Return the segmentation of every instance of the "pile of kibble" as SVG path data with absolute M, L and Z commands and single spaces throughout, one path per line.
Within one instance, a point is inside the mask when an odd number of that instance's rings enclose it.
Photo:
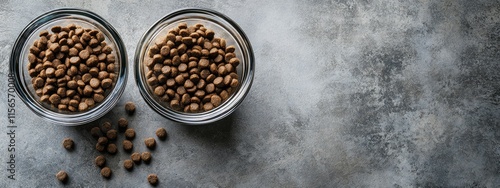
M 40 101 L 48 104 L 62 111 L 69 111 L 73 112 L 82 111 L 86 111 L 104 100 L 108 92 L 113 86 L 116 79 L 115 55 L 112 53 L 113 48 L 105 42 L 105 35 L 100 31 L 82 27 L 74 24 L 70 24 L 64 27 L 60 26 L 53 26 L 50 31 L 44 30 L 39 33 L 39 37 L 29 49 L 28 60 L 28 72 L 31 78 L 33 88 Z
M 130 153 L 133 151 L 133 141 L 136 135 L 134 128 L 129 128 L 128 124 L 128 120 L 124 118 L 120 118 L 117 123 L 118 130 L 114 129 L 111 123 L 107 121 L 100 126 L 93 127 L 90 131 L 91 134 L 97 141 L 95 148 L 102 153 L 108 152 L 106 153 L 113 155 L 118 152 L 118 147 L 116 144 L 117 136 L 118 132 L 121 132 L 126 136 L 122 143 L 123 150 L 131 154 L 129 159 L 124 160 L 123 165 L 126 170 L 130 171 L 134 168 L 134 164 L 138 164 L 142 161 L 145 163 L 149 163 L 152 158 L 151 152 L 147 151 L 141 153 L 137 152 Z M 101 175 L 105 178 L 110 178 L 112 174 L 112 170 L 106 166 L 106 157 L 103 155 L 98 155 L 94 161 L 96 166 L 100 168 Z M 150 149 L 154 149 L 156 145 L 156 140 L 152 136 L 143 140 L 146 147 Z M 158 138 L 162 140 L 165 140 L 167 136 L 167 131 L 163 128 L 158 128 L 155 133 Z M 69 138 L 65 138 L 63 141 L 63 147 L 68 150 L 72 150 L 74 144 L 73 140 Z M 131 102 L 127 102 L 125 106 L 126 112 L 131 116 L 135 111 L 135 105 Z M 61 171 L 56 174 L 56 178 L 62 182 L 66 182 L 68 178 L 68 175 L 65 171 Z M 158 178 L 156 174 L 148 174 L 147 179 L 150 184 L 155 185 L 158 183 Z
M 227 46 L 224 38 L 215 37 L 215 32 L 205 27 L 201 24 L 196 24 L 188 27 L 187 23 L 181 23 L 176 27 L 169 30 L 167 35 L 158 37 L 154 45 L 150 46 L 145 64 L 149 70 L 146 74 L 147 82 L 154 92 L 156 96 L 166 103 L 173 109 L 186 112 L 197 112 L 208 111 L 220 105 L 229 98 L 239 84 L 237 70 L 240 60 L 236 57 L 235 46 L 231 45 Z

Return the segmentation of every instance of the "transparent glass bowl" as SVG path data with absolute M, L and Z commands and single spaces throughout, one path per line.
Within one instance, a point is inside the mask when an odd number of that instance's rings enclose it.
M 234 21 L 222 14 L 213 10 L 193 8 L 188 8 L 175 11 L 165 16 L 159 20 L 143 35 L 138 44 L 135 55 L 135 66 L 134 64 L 136 82 L 139 88 L 141 94 L 147 104 L 157 112 L 165 117 L 174 121 L 189 124 L 204 124 L 214 122 L 223 118 L 235 111 L 242 102 L 249 91 L 253 81 L 254 71 L 254 57 L 252 48 L 248 39 L 240 27 Z M 154 95 L 152 88 L 147 84 L 146 80 L 147 67 L 143 62 L 148 58 L 147 54 L 149 47 L 153 45 L 157 36 L 165 36 L 169 30 L 177 26 L 180 22 L 184 22 L 189 25 L 193 25 L 197 23 L 202 23 L 205 27 L 214 31 L 216 37 L 224 38 L 227 42 L 227 46 L 232 45 L 236 46 L 235 54 L 240 60 L 240 64 L 237 68 L 237 72 L 239 79 L 239 84 L 229 98 L 219 106 L 209 111 L 196 113 L 188 113 L 177 111 L 169 107 L 167 103 L 162 101 Z
M 117 31 L 106 21 L 101 17 L 92 12 L 86 10 L 69 8 L 63 8 L 50 11 L 36 18 L 27 25 L 18 37 L 13 47 L 10 59 L 10 72 L 14 75 L 16 92 L 28 107 L 36 114 L 54 123 L 69 126 L 79 125 L 91 122 L 101 117 L 111 110 L 116 105 L 124 90 L 127 79 L 127 56 L 125 47 Z M 82 112 L 69 112 L 60 111 L 48 104 L 40 102 L 31 83 L 31 78 L 27 70 L 29 49 L 35 40 L 39 38 L 40 31 L 45 30 L 50 30 L 51 27 L 57 25 L 65 26 L 71 23 L 87 28 L 98 29 L 105 35 L 106 43 L 112 47 L 116 60 L 115 64 L 117 76 L 113 87 L 102 102 L 97 104 L 89 110 Z

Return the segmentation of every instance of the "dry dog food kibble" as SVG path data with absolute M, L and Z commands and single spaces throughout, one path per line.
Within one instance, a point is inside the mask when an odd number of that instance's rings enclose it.
M 125 131 L 125 135 L 126 139 L 131 140 L 135 138 L 135 130 L 131 128 L 130 128 Z
M 147 177 L 148 182 L 152 185 L 156 185 L 158 182 L 158 178 L 156 174 L 149 174 Z
M 99 138 L 97 143 L 104 146 L 107 145 L 108 141 L 108 138 L 106 137 L 101 137 Z
M 132 114 L 134 113 L 136 108 L 134 103 L 132 102 L 127 102 L 125 106 L 125 109 L 127 113 L 131 115 Z
M 100 155 L 96 157 L 95 162 L 96 166 L 100 167 L 104 167 L 104 166 L 106 162 L 106 160 L 104 156 L 102 155 Z
M 73 148 L 74 143 L 72 139 L 68 138 L 65 138 L 63 141 L 63 147 L 68 150 L 72 150 Z
M 126 130 L 128 126 L 128 120 L 127 120 L 124 118 L 120 118 L 118 121 L 118 126 L 120 131 L 122 132 Z
M 231 45 L 227 46 L 227 41 L 223 38 L 215 37 L 215 33 L 201 24 L 196 24 L 188 27 L 186 23 L 180 23 L 178 26 L 170 30 L 166 36 L 161 36 L 157 38 L 155 44 L 149 47 L 148 56 L 145 63 L 148 69 L 146 76 L 148 84 L 156 96 L 174 109 L 180 111 L 197 113 L 196 112 L 208 111 L 220 105 L 229 98 L 239 84 L 237 70 L 240 60 L 236 57 L 235 46 Z
M 96 150 L 100 152 L 103 152 L 105 150 L 106 146 L 98 143 L 96 145 Z
M 64 183 L 67 181 L 68 177 L 67 173 L 63 170 L 59 171 L 56 175 L 56 178 L 60 181 Z
M 128 140 L 124 140 L 122 144 L 123 145 L 123 149 L 128 152 L 132 150 L 133 148 L 133 144 L 132 142 Z
M 156 142 L 154 138 L 150 137 L 151 138 L 146 138 L 144 141 L 145 145 L 149 148 L 152 149 L 156 146 Z
M 140 163 L 141 159 L 141 155 L 139 153 L 135 152 L 132 154 L 131 155 L 131 160 L 135 162 L 136 163 Z
M 101 175 L 106 178 L 109 178 L 110 177 L 112 172 L 110 168 L 109 167 L 105 167 L 101 169 Z
M 127 170 L 131 170 L 133 168 L 134 164 L 134 162 L 132 160 L 128 159 L 126 160 L 124 160 L 124 166 Z
M 141 158 L 145 163 L 149 163 L 152 157 L 151 158 L 151 153 L 149 152 L 144 152 L 141 154 Z
M 101 135 L 102 137 L 102 135 L 101 131 L 99 127 L 93 127 L 90 132 L 93 137 L 95 138 L 99 138 Z
M 117 137 L 117 131 L 114 129 L 109 130 L 106 134 L 107 138 L 110 140 L 115 140 Z
M 112 127 L 112 126 L 110 122 L 107 121 L 102 124 L 101 129 L 102 133 L 106 133 L 113 128 Z
M 165 129 L 163 128 L 159 128 L 156 130 L 156 134 L 159 139 L 163 140 L 167 137 L 167 133 Z
M 37 39 L 29 49 L 28 60 L 28 72 L 32 80 L 32 85 L 35 92 L 40 98 L 40 101 L 48 104 L 62 111 L 79 112 L 86 111 L 103 101 L 107 94 L 113 87 L 117 74 L 116 58 L 113 52 L 113 48 L 105 42 L 106 38 L 104 34 L 100 31 L 71 24 L 65 27 L 59 26 L 53 26 L 50 32 L 46 30 L 42 31 Z
M 115 144 L 111 143 L 112 144 L 108 144 L 107 147 L 107 152 L 111 154 L 115 154 L 117 151 L 117 146 Z

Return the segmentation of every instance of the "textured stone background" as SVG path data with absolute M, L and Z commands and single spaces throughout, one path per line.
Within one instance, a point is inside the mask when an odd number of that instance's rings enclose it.
M 91 10 L 105 18 L 118 30 L 125 42 L 130 63 L 141 35 L 157 20 L 173 10 L 190 6 L 211 8 L 221 12 L 235 20 L 247 34 L 255 50 L 256 72 L 253 87 L 241 107 L 225 120 L 206 126 L 185 126 L 174 123 L 153 112 L 140 97 L 131 73 L 127 89 L 117 107 L 105 117 L 113 122 L 123 115 L 123 105 L 127 100 L 138 103 L 138 112 L 129 121 L 138 132 L 134 149 L 144 151 L 142 139 L 153 135 L 155 128 L 164 127 L 170 132 L 169 140 L 159 143 L 151 164 L 137 166 L 133 172 L 127 172 L 122 167 L 123 160 L 129 156 L 121 150 L 119 155 L 107 157 L 114 176 L 109 180 L 104 180 L 92 162 L 98 154 L 93 148 L 95 143 L 88 132 L 91 125 L 75 127 L 54 126 L 35 115 L 21 102 L 17 101 L 17 181 L 6 179 L 7 142 L 8 138 L 5 133 L 6 111 L 2 109 L 0 120 L 1 187 L 21 186 L 26 187 L 52 187 L 61 185 L 53 176 L 58 170 L 65 169 L 70 175 L 70 187 L 147 187 L 146 174 L 158 173 L 161 187 L 430 187 L 500 187 L 500 1 L 479 1 L 359 1 L 349 0 L 304 2 L 292 1 L 172 1 L 76 1 L 24 2 L 2 0 L 0 6 L 0 78 L 7 79 L 9 55 L 15 39 L 28 22 L 48 10 L 60 7 L 78 7 Z M 59 145 L 64 137 L 72 137 L 76 142 L 76 150 L 68 153 Z M 7 107 L 6 89 L 2 89 L 0 107 Z M 7 81 L 1 81 L 0 88 L 6 88 Z M 92 124 L 99 124 L 103 119 Z

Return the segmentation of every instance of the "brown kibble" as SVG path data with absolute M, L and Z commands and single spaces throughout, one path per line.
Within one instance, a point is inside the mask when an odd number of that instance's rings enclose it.
M 98 144 L 103 145 L 104 145 L 104 146 L 108 144 L 108 138 L 103 136 L 101 138 L 100 136 L 97 142 Z
M 112 171 L 111 170 L 109 167 L 105 167 L 101 169 L 101 175 L 105 178 L 110 178 L 111 176 Z
M 111 87 L 113 82 L 110 78 L 105 78 L 107 79 L 103 79 L 101 83 L 101 87 L 104 89 L 110 88 Z
M 91 78 L 90 81 L 90 83 L 89 83 L 91 87 L 95 89 L 99 87 L 100 85 L 101 84 L 99 79 L 95 78 Z
M 127 102 L 125 105 L 125 109 L 128 114 L 132 114 L 134 113 L 136 108 L 134 103 L 132 102 Z
M 110 140 L 115 140 L 117 137 L 117 131 L 114 129 L 109 130 L 106 134 L 107 138 Z
M 213 82 L 215 86 L 220 88 L 224 86 L 223 78 L 221 77 L 216 77 Z
M 240 62 L 241 61 L 237 58 L 231 58 L 229 61 L 230 64 L 234 67 L 238 66 Z
M 198 112 L 199 110 L 199 104 L 197 103 L 193 103 L 195 102 L 192 103 L 189 105 L 191 112 Z
M 159 139 L 163 140 L 167 137 L 167 133 L 165 129 L 163 128 L 158 128 L 155 133 L 156 133 L 156 135 Z
M 230 86 L 233 87 L 233 88 L 238 86 L 239 82 L 237 79 L 233 78 L 231 82 Z
M 211 102 L 214 106 L 215 107 L 216 107 L 220 105 L 222 100 L 220 96 L 216 95 L 212 95 L 210 103 Z
M 213 109 L 213 104 L 211 103 L 206 103 L 203 105 L 203 109 L 206 111 L 210 111 L 209 110 Z
M 156 142 L 154 138 L 150 137 L 148 139 L 147 137 L 144 141 L 145 144 L 148 148 L 153 149 L 155 148 L 156 144 Z
M 65 138 L 62 143 L 64 148 L 68 150 L 72 150 L 73 149 L 74 141 L 70 138 Z
M 104 166 L 106 162 L 106 158 L 102 155 L 100 155 L 95 158 L 95 162 L 96 166 L 101 167 L 101 168 L 104 167 Z
M 87 50 L 83 50 L 79 52 L 79 57 L 84 60 L 88 59 L 90 55 L 90 52 Z
M 132 150 L 133 148 L 133 144 L 132 142 L 128 140 L 124 140 L 122 144 L 123 145 L 123 149 L 128 152 Z
M 158 183 L 158 178 L 156 174 L 149 174 L 147 177 L 148 182 L 152 185 L 157 185 Z
M 162 86 L 157 86 L 154 91 L 155 95 L 157 95 L 159 97 L 163 96 L 165 92 L 165 88 Z
M 108 144 L 107 147 L 107 152 L 111 154 L 115 154 L 117 151 L 117 146 L 115 144 L 111 143 L 112 144 Z
M 125 159 L 123 164 L 125 169 L 129 170 L 129 171 L 133 169 L 134 165 L 134 162 L 132 160 L 128 159 Z
M 118 124 L 119 130 L 123 131 L 127 129 L 128 125 L 128 120 L 124 118 L 120 118 L 118 121 Z
M 67 174 L 64 170 L 59 171 L 56 175 L 56 178 L 61 182 L 66 183 L 68 179 L 68 175 Z
M 144 152 L 141 154 L 141 158 L 145 163 L 149 163 L 152 157 L 151 158 L 151 153 L 149 152 Z
M 130 128 L 125 131 L 125 135 L 126 139 L 131 140 L 135 138 L 135 130 L 131 128 Z
M 98 93 L 94 94 L 93 98 L 95 102 L 102 102 L 104 100 L 104 96 L 101 94 L 96 94 Z
M 131 154 L 131 160 L 135 162 L 136 163 L 140 163 L 141 159 L 141 155 L 139 153 L 135 152 Z
M 103 152 L 104 151 L 106 146 L 98 143 L 96 145 L 96 150 L 100 152 Z
M 49 98 L 49 100 L 52 104 L 57 105 L 60 103 L 61 97 L 57 94 L 52 94 Z
M 102 133 L 99 127 L 93 127 L 90 132 L 93 137 L 95 138 L 99 138 L 102 134 Z

